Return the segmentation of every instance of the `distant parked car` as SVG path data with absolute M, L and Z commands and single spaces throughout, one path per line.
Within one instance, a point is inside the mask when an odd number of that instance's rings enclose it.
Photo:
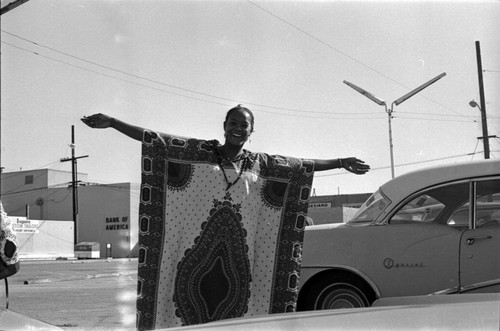
M 309 310 L 368 307 L 378 298 L 423 295 L 446 289 L 450 292 L 461 292 L 471 288 L 487 288 L 482 286 L 500 279 L 500 160 L 481 160 L 436 167 L 415 171 L 395 178 L 380 187 L 364 204 L 353 218 L 345 224 L 327 224 L 307 227 L 305 231 L 299 294 L 297 310 Z M 490 291 L 499 291 L 499 286 L 489 286 Z

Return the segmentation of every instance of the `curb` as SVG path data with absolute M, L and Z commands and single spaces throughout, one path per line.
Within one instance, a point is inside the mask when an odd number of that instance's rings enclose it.
M 109 273 L 92 275 L 70 276 L 61 278 L 57 278 L 49 279 L 50 278 L 42 279 L 24 280 L 22 284 L 26 285 L 38 284 L 47 283 L 65 281 L 92 279 L 110 277 L 116 277 L 132 275 L 136 275 L 138 271 L 129 271 L 131 272 Z
M 124 260 L 135 261 L 139 258 L 112 258 L 90 259 L 65 258 L 63 259 L 53 258 L 40 258 L 38 259 L 34 258 L 26 259 L 22 258 L 24 259 L 20 259 L 21 264 L 28 264 L 51 263 L 93 263 L 116 262 Z

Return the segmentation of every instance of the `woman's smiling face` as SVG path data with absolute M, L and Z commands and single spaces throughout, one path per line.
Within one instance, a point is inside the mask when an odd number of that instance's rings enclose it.
M 247 141 L 250 136 L 252 132 L 252 118 L 250 114 L 244 110 L 239 109 L 230 113 L 227 119 L 224 123 L 224 128 L 226 140 L 226 143 L 236 146 L 242 146 Z

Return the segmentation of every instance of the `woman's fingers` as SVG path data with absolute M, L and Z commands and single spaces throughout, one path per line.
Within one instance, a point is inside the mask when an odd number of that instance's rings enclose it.
M 87 125 L 92 128 L 104 128 L 109 127 L 109 122 L 110 122 L 108 117 L 102 114 L 95 114 L 88 116 L 84 116 L 81 120 Z
M 361 160 L 356 158 L 348 158 L 347 161 L 347 170 L 356 174 L 364 174 L 369 171 L 370 167 Z

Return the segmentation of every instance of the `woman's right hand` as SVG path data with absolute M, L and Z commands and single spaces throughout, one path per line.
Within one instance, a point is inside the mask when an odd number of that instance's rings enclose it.
M 100 113 L 88 116 L 84 116 L 81 120 L 87 125 L 92 128 L 107 128 L 112 126 L 112 124 L 113 118 L 105 114 Z

